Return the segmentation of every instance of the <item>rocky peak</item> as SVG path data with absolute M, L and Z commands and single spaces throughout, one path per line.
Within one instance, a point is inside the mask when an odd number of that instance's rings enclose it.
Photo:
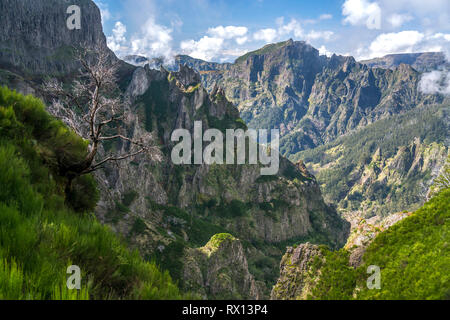
M 179 67 L 179 71 L 171 73 L 174 78 L 186 89 L 190 87 L 194 87 L 200 84 L 201 83 L 201 79 L 199 73 L 192 68 L 187 65 L 180 65 Z

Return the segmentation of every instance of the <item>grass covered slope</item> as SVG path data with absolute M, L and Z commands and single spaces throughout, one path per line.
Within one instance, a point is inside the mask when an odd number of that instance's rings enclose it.
M 380 290 L 368 290 L 365 285 L 357 297 L 367 299 L 450 299 L 450 188 L 441 192 L 410 217 L 405 219 L 379 235 L 369 247 L 364 256 L 365 267 L 372 265 L 377 265 L 381 268 L 382 282 Z
M 67 198 L 64 192 L 66 179 L 58 174 L 58 168 L 65 161 L 75 161 L 86 153 L 87 143 L 68 129 L 63 123 L 52 118 L 46 111 L 41 101 L 30 96 L 25 97 L 5 88 L 0 88 L 0 299 L 179 299 L 183 297 L 167 272 L 162 272 L 155 264 L 144 262 L 137 252 L 132 252 L 107 228 L 103 226 L 91 215 L 85 213 L 93 208 L 98 198 L 94 180 L 89 176 L 76 180 L 71 193 Z M 71 265 L 79 266 L 82 273 L 82 289 L 70 291 L 66 286 L 67 277 L 66 270 Z
M 314 273 L 320 270 L 321 276 L 310 297 L 314 299 L 381 299 L 385 300 L 398 299 L 406 300 L 421 299 L 450 299 L 450 277 L 448 272 L 450 268 L 450 188 L 442 191 L 411 216 L 401 221 L 376 237 L 374 241 L 370 244 L 363 257 L 363 264 L 355 270 L 348 265 L 348 252 L 343 250 L 332 252 L 322 248 L 323 253 L 326 257 L 326 262 L 319 262 L 312 267 L 317 269 Z M 381 271 L 381 289 L 368 290 L 366 283 L 368 277 L 367 268 L 372 265 L 379 266 Z

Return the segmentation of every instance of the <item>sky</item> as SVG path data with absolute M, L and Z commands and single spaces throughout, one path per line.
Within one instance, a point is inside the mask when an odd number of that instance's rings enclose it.
M 387 54 L 400 53 L 443 51 L 450 57 L 450 0 L 269 0 L 94 0 L 101 10 L 103 27 L 108 40 L 108 46 L 120 57 L 132 54 L 142 55 L 148 57 L 164 57 L 169 61 L 175 54 L 186 54 L 196 58 L 217 62 L 232 62 L 238 57 L 248 52 L 262 47 L 267 44 L 291 39 L 306 41 L 319 50 L 321 54 L 331 55 L 333 53 L 353 56 L 359 60 L 383 56 Z

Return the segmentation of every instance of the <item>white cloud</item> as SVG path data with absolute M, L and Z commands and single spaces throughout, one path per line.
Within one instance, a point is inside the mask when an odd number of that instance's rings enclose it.
M 387 33 L 379 35 L 371 44 L 369 48 L 372 54 L 380 57 L 385 55 L 389 53 L 394 53 L 405 52 L 403 53 L 413 52 L 414 47 L 424 39 L 424 34 L 417 31 L 403 31 L 396 33 Z
M 218 26 L 207 30 L 208 35 L 203 37 L 199 41 L 191 40 L 186 40 L 181 42 L 180 47 L 183 52 L 195 58 L 210 61 L 214 60 L 222 61 L 227 59 L 227 58 L 236 56 L 236 52 L 240 53 L 243 51 L 237 48 L 231 51 L 230 47 L 234 48 L 236 44 L 241 45 L 245 44 L 249 40 L 247 35 L 248 33 L 248 28 L 241 26 Z
M 278 30 L 278 34 L 281 36 L 291 35 L 291 34 L 298 38 L 302 37 L 304 33 L 304 31 L 299 21 L 295 19 L 291 19 L 291 20 L 288 24 L 284 24 L 284 18 L 279 18 L 277 21 L 278 26 L 279 26 Z
M 242 37 L 236 38 L 236 42 L 238 45 L 242 45 L 246 43 L 248 41 L 248 37 L 244 36 L 246 37 Z
M 186 54 L 190 55 L 191 57 L 208 61 L 211 61 L 219 57 L 223 49 L 224 39 L 213 37 L 205 36 L 198 41 L 190 40 L 181 42 L 180 49 Z
M 403 24 L 412 20 L 413 20 L 413 17 L 411 15 L 407 14 L 397 14 L 395 13 L 388 17 L 388 22 L 395 28 L 401 27 Z
M 450 45 L 450 34 L 439 33 L 433 34 L 428 34 L 413 30 L 403 31 L 395 33 L 382 33 L 375 38 L 367 48 L 359 48 L 357 51 L 357 58 L 362 59 L 367 59 L 384 56 L 388 54 L 422 52 L 440 51 L 446 53 L 448 56 Z
M 314 40 L 323 39 L 327 41 L 331 39 L 334 34 L 334 32 L 330 31 L 317 31 L 311 30 L 306 36 L 307 39 L 310 40 Z
M 115 52 L 116 54 L 120 55 L 125 51 L 127 50 L 126 43 L 126 39 L 125 35 L 127 31 L 126 27 L 122 22 L 118 21 L 115 25 L 114 29 L 112 31 L 113 34 L 107 38 L 107 43 L 109 48 Z
M 419 84 L 419 88 L 423 93 L 428 94 L 434 94 L 438 93 L 446 95 L 450 95 L 450 72 L 446 71 L 433 71 L 428 73 L 423 74 L 421 80 Z
M 248 30 L 248 28 L 244 27 L 228 26 L 224 27 L 223 26 L 219 26 L 217 27 L 208 29 L 208 34 L 213 37 L 218 38 L 226 39 L 230 39 L 238 37 L 242 38 L 243 37 L 247 34 Z
M 367 0 L 346 0 L 342 8 L 342 14 L 345 16 L 344 23 L 348 23 L 352 25 L 365 25 L 369 29 L 381 29 L 381 8 L 377 2 L 370 2 Z
M 256 40 L 268 42 L 272 42 L 276 39 L 278 35 L 277 30 L 270 28 L 266 28 L 268 29 L 262 29 L 258 31 L 254 34 L 254 39 Z
M 326 47 L 323 45 L 317 50 L 319 50 L 319 54 L 322 55 L 327 55 L 325 56 L 330 57 L 334 54 L 332 52 L 328 51 Z
M 160 25 L 156 23 L 154 17 L 149 17 L 142 27 L 140 34 L 134 35 L 131 40 L 131 53 L 148 57 L 158 57 L 162 56 L 168 60 L 172 60 L 173 56 L 172 45 L 172 38 L 171 34 L 173 30 L 165 26 Z

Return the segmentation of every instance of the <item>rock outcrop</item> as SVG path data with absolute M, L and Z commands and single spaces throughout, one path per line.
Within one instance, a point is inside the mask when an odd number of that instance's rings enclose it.
M 270 295 L 272 300 L 306 300 L 311 290 L 319 280 L 320 276 L 320 272 L 312 272 L 313 270 L 312 265 L 318 260 L 324 261 L 324 258 L 319 247 L 306 242 L 296 247 L 289 247 L 284 255 L 280 264 L 280 276 Z
M 239 299 L 252 300 L 260 298 L 260 293 L 254 277 L 248 272 L 248 265 L 244 249 L 242 243 L 230 234 L 217 234 L 203 247 L 196 249 L 186 249 L 184 257 L 185 262 L 183 272 L 184 288 L 190 292 L 196 293 L 205 298 L 212 299 Z
M 224 88 L 226 97 L 235 105 L 250 128 L 280 128 L 282 137 L 281 144 L 282 154 L 288 157 L 302 150 L 314 148 L 376 121 L 396 114 L 405 112 L 420 105 L 443 102 L 443 97 L 423 94 L 419 91 L 420 74 L 409 65 L 400 63 L 391 70 L 375 68 L 371 68 L 365 64 L 356 62 L 353 57 L 333 55 L 329 58 L 320 55 L 316 49 L 303 41 L 289 41 L 268 45 L 261 49 L 247 54 L 237 59 L 234 64 L 223 65 L 203 62 L 193 59 L 183 59 L 187 64 L 195 68 L 203 68 L 207 65 L 208 72 L 202 72 L 203 84 L 210 92 L 215 85 Z

